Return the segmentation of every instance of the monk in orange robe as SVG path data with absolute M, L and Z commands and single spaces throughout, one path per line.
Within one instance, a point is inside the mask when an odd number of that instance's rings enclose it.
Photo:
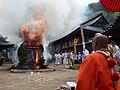
M 95 36 L 92 43 L 92 47 L 94 51 L 97 51 L 93 53 L 88 55 L 83 62 L 80 67 L 78 75 L 77 82 L 76 90 L 120 90 L 120 87 L 118 87 L 118 82 L 114 82 L 111 77 L 112 77 L 112 73 L 111 69 L 108 65 L 107 57 L 110 55 L 107 51 L 106 49 L 108 44 L 108 40 L 107 36 L 103 35 L 97 35 L 99 36 Z

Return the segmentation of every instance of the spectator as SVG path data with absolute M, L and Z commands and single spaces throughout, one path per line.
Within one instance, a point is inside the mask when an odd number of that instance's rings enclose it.
M 63 59 L 63 63 L 64 67 L 68 68 L 68 54 L 66 50 L 65 51 L 62 55 Z
M 115 54 L 117 49 L 119 49 L 119 47 L 117 46 L 115 41 L 111 40 L 110 43 L 111 47 L 112 45 L 113 54 L 113 58 L 115 58 Z
M 74 56 L 73 51 L 70 51 L 70 54 L 69 65 L 70 68 L 73 68 L 73 64 L 74 64 L 73 58 Z
M 78 59 L 79 63 L 82 63 L 82 57 L 81 52 L 78 52 Z
M 98 35 L 93 38 L 92 47 L 95 52 L 91 54 L 88 55 L 83 62 L 80 67 L 78 75 L 77 82 L 76 90 L 120 90 L 120 88 L 118 84 L 118 82 L 119 78 L 120 78 L 118 74 L 114 72 L 114 68 L 113 68 L 116 63 L 115 60 L 114 60 L 110 57 L 110 53 L 107 50 L 108 41 L 108 37 L 104 35 Z M 111 62 L 112 60 L 112 64 Z
M 85 50 L 84 48 L 83 53 L 85 56 L 85 58 L 88 54 L 89 56 L 89 52 L 86 48 Z

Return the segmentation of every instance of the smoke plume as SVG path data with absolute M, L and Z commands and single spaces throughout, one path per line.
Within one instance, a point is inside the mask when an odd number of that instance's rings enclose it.
M 47 27 L 47 30 L 46 35 L 47 33 L 46 40 L 49 41 L 53 41 L 64 36 L 65 35 L 69 33 L 82 22 L 83 22 L 84 18 L 84 13 L 88 11 L 85 11 L 88 3 L 89 2 L 91 1 L 87 0 L 51 0 L 0 0 L 0 34 L 4 35 L 2 36 L 7 36 L 9 41 L 14 43 L 19 40 L 18 35 L 19 31 L 20 33 L 21 28 L 24 23 L 29 22 L 29 20 L 30 16 L 37 17 L 38 14 L 42 12 L 42 14 L 43 12 L 45 17 L 50 23 L 49 27 Z

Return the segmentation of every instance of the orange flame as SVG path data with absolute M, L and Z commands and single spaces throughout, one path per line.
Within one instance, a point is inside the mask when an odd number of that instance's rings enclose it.
M 39 54 L 37 48 L 36 50 L 36 64 L 40 63 L 39 62 Z
M 37 64 L 39 60 L 39 56 L 38 49 L 40 45 L 41 43 L 42 45 L 43 40 L 42 42 L 43 38 L 46 38 L 46 28 L 49 24 L 47 20 L 44 18 L 43 14 L 39 15 L 39 16 L 35 18 L 31 17 L 30 21 L 31 19 L 31 21 L 22 26 L 21 32 L 23 36 L 25 46 L 27 46 L 27 48 L 32 48 L 30 49 L 35 48 L 36 48 L 35 55 L 36 53 L 36 57 L 35 60 L 36 64 Z
M 42 13 L 41 15 L 39 15 L 36 19 L 32 17 L 31 18 L 31 22 L 28 23 L 22 26 L 21 32 L 22 32 L 24 39 L 24 43 L 27 45 L 35 46 L 39 46 L 43 41 L 42 42 L 43 38 L 46 38 L 46 25 L 47 27 L 49 23 L 48 22 L 44 17 Z

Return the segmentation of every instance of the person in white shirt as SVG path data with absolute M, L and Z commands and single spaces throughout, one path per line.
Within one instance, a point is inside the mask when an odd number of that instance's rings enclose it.
M 85 56 L 85 58 L 88 54 L 89 56 L 89 52 L 86 48 L 85 50 L 84 48 L 83 53 Z
M 120 49 L 117 49 L 115 54 L 115 58 L 117 62 L 118 68 L 117 66 L 117 70 L 119 71 L 120 74 Z
M 79 63 L 82 63 L 82 59 L 81 52 L 78 52 L 78 59 Z
M 59 65 L 60 63 L 61 65 L 62 59 L 62 55 L 60 53 L 56 53 L 55 56 L 55 64 Z
M 68 54 L 66 50 L 65 51 L 62 55 L 63 59 L 63 63 L 64 67 L 67 67 L 68 63 Z
M 115 58 L 116 58 L 120 59 L 120 49 L 117 49 L 115 53 Z
M 70 51 L 70 54 L 69 65 L 70 68 L 73 68 L 73 64 L 74 64 L 73 58 L 74 56 L 73 51 Z
M 58 55 L 58 64 L 62 64 L 62 56 L 59 52 Z
M 75 54 L 74 55 L 74 59 L 73 57 L 74 61 L 74 64 L 78 64 L 78 53 L 77 53 Z
M 57 61 L 58 54 L 57 51 L 54 56 L 55 62 L 56 65 L 57 63 L 58 59 Z
M 116 42 L 112 40 L 111 39 L 110 44 L 112 49 L 112 53 L 113 53 L 112 57 L 115 58 L 116 49 L 117 51 L 119 48 L 116 44 Z

